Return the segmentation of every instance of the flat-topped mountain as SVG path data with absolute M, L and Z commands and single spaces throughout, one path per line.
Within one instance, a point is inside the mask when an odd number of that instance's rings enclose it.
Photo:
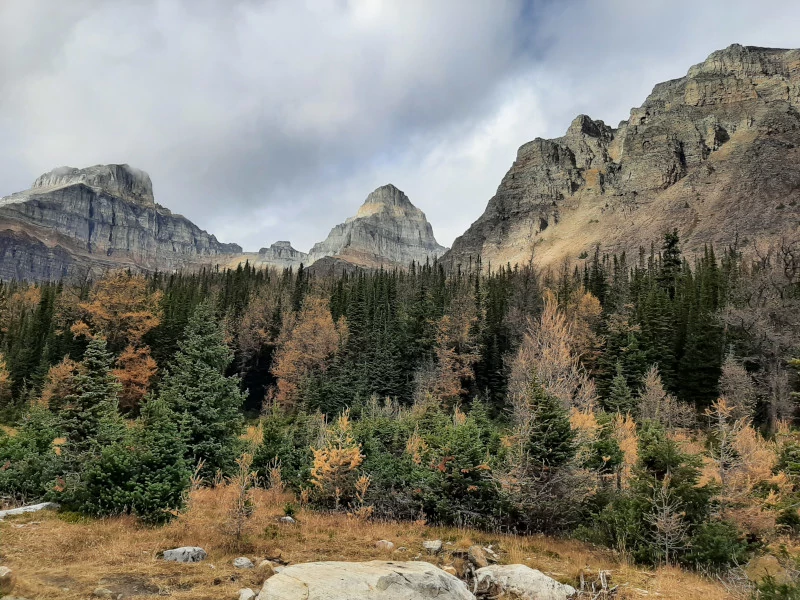
M 333 257 L 352 264 L 369 268 L 384 265 L 408 266 L 412 261 L 424 263 L 443 254 L 446 249 L 437 243 L 430 224 L 421 210 L 414 206 L 405 194 L 393 185 L 387 184 L 370 193 L 355 215 L 333 228 L 325 240 L 314 245 L 309 254 L 309 265 L 325 257 Z
M 100 165 L 84 169 L 58 168 L 37 178 L 31 189 L 0 199 L 0 279 L 50 280 L 95 274 L 110 268 L 128 268 L 145 271 L 180 269 L 218 262 L 222 256 L 242 253 L 237 244 L 224 244 L 183 217 L 155 204 L 150 177 L 144 172 L 125 165 Z
M 263 264 L 280 268 L 295 268 L 302 264 L 308 264 L 308 254 L 297 250 L 293 247 L 289 241 L 277 241 L 267 248 L 260 248 L 257 259 L 253 262 L 257 265 Z
M 481 256 L 485 263 L 520 263 L 532 259 L 541 266 L 590 254 L 598 243 L 603 251 L 631 251 L 660 242 L 663 232 L 678 228 L 685 252 L 699 251 L 707 242 L 720 246 L 800 238 L 800 50 L 771 49 L 733 45 L 689 69 L 687 76 L 657 85 L 641 107 L 631 110 L 630 118 L 614 128 L 584 115 L 577 117 L 562 138 L 547 140 L 538 138 L 522 146 L 482 216 L 455 243 L 444 259 L 453 266 Z

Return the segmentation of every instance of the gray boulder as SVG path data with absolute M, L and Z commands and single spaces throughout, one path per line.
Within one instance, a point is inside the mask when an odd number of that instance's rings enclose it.
M 367 562 L 314 562 L 288 566 L 281 572 L 267 580 L 258 596 L 258 600 L 425 600 L 432 598 L 439 600 L 475 600 L 463 581 L 426 562 L 371 561 Z
M 245 557 L 237 557 L 233 562 L 233 567 L 240 569 L 253 569 L 255 566 L 253 562 L 249 559 Z
M 443 546 L 443 542 L 440 540 L 429 540 L 423 542 L 423 546 L 426 551 L 430 554 L 437 554 L 442 551 Z
M 520 564 L 514 565 L 493 565 L 478 569 L 475 573 L 476 579 L 476 594 L 493 597 L 500 596 L 513 598 L 521 600 L 565 600 L 577 592 L 575 588 L 561 583 L 539 571 Z
M 241 588 L 239 592 L 238 600 L 255 600 L 256 596 L 255 592 L 249 588 Z
M 205 550 L 199 547 L 181 547 L 179 548 L 164 551 L 163 556 L 163 560 L 168 561 L 184 563 L 193 563 L 205 560 L 207 556 Z
M 50 502 L 41 503 L 0 511 L 0 520 L 8 516 L 19 515 L 32 512 L 36 512 L 47 509 L 58 509 L 60 505 Z

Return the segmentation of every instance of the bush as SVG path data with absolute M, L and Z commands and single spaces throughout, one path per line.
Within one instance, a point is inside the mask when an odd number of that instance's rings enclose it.
M 685 563 L 695 567 L 709 569 L 713 571 L 721 571 L 735 564 L 746 562 L 748 552 L 747 545 L 734 524 L 724 521 L 717 521 L 704 523 L 698 526 L 691 540 L 690 550 L 684 560 Z
M 59 459 L 53 443 L 60 433 L 54 416 L 44 408 L 34 406 L 24 418 L 16 434 L 11 436 L 0 430 L 0 495 L 9 497 L 15 502 L 26 503 L 42 499 L 52 486 L 55 479 Z
M 185 445 L 178 431 L 175 416 L 161 400 L 149 400 L 142 409 L 142 413 L 126 439 L 104 450 L 97 461 L 88 466 L 86 476 L 86 492 L 79 511 L 99 515 L 110 515 L 128 513 L 134 514 L 146 522 L 157 523 L 169 521 L 184 504 L 184 494 L 189 485 L 190 470 L 184 458 Z

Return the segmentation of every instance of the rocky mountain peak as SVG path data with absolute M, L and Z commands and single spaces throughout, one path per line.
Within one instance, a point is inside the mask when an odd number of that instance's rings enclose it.
M 401 216 L 405 213 L 410 213 L 416 215 L 422 212 L 412 204 L 407 195 L 392 184 L 388 184 L 378 188 L 369 194 L 357 213 L 354 218 L 364 218 L 385 211 L 389 211 Z
M 583 114 L 574 119 L 563 137 L 548 140 L 537 138 L 523 145 L 482 216 L 455 243 L 445 259 L 449 264 L 466 264 L 480 255 L 484 263 L 499 264 L 534 261 L 540 265 L 552 265 L 567 259 L 582 260 L 599 246 L 602 252 L 637 252 L 639 247 L 659 242 L 665 232 L 677 227 L 685 252 L 700 252 L 707 243 L 723 248 L 738 242 L 740 246 L 800 237 L 800 203 L 796 197 L 800 184 L 800 51 L 736 45 L 712 53 L 706 60 L 689 68 L 685 77 L 656 84 L 648 98 L 614 129 Z
M 412 204 L 407 195 L 392 184 L 386 184 L 370 193 L 355 215 L 332 229 L 326 240 L 314 245 L 309 254 L 309 265 L 324 257 L 337 257 L 359 266 L 370 267 L 392 264 L 406 266 L 413 261 L 422 262 L 440 256 L 446 249 L 438 244 L 434 237 L 432 227 L 421 210 Z
M 81 169 L 66 166 L 57 168 L 42 175 L 35 180 L 32 186 L 31 191 L 41 192 L 77 184 L 84 184 L 98 192 L 107 194 L 141 206 L 154 206 L 153 186 L 149 175 L 145 172 L 125 164 L 111 164 L 107 165 L 98 165 Z

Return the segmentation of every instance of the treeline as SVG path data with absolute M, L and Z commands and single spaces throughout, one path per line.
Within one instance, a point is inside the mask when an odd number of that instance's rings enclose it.
M 595 255 L 556 270 L 472 264 L 449 273 L 440 264 L 412 265 L 410 269 L 316 277 L 304 270 L 257 270 L 248 265 L 222 272 L 142 276 L 116 272 L 85 286 L 0 284 L 0 407 L 9 431 L 0 436 L 0 493 L 15 501 L 50 498 L 89 514 L 132 512 L 155 522 L 173 517 L 182 507 L 191 475 L 209 482 L 235 470 L 237 457 L 245 453 L 264 484 L 290 486 L 302 501 L 367 517 L 418 519 L 507 530 L 571 532 L 629 553 L 638 560 L 724 567 L 779 534 L 800 527 L 796 505 L 800 488 L 800 442 L 793 430 L 800 345 L 800 249 L 795 243 L 763 251 L 707 248 L 700 256 L 684 257 L 676 231 L 666 235 L 662 246 L 631 257 Z M 241 437 L 246 418 L 258 429 L 257 443 Z

